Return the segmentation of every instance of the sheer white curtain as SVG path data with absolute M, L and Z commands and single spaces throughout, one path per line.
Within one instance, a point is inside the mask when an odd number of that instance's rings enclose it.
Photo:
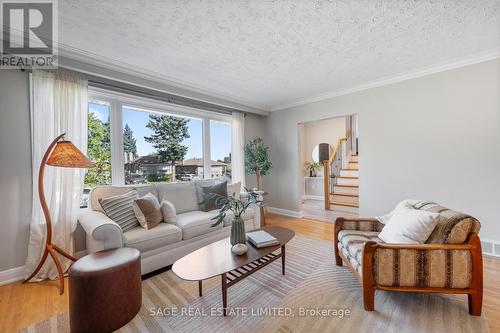
M 232 112 L 232 126 L 231 130 L 232 140 L 231 172 L 233 183 L 241 181 L 242 186 L 245 186 L 245 177 L 244 154 L 244 121 L 245 117 L 243 112 Z
M 31 220 L 30 239 L 26 264 L 26 277 L 33 272 L 40 259 L 44 249 L 46 232 L 45 227 L 45 220 L 38 196 L 38 173 L 42 157 L 51 141 L 61 133 L 66 132 L 66 139 L 72 141 L 82 152 L 86 153 L 87 143 L 87 110 L 88 96 L 87 81 L 82 79 L 64 74 L 39 71 L 34 71 L 30 76 L 31 123 L 33 189 L 32 215 Z M 85 169 L 59 168 L 46 166 L 44 181 L 46 199 L 52 216 L 53 228 L 52 242 L 70 254 L 74 252 L 72 234 L 77 224 L 77 214 L 82 194 Z M 53 279 L 57 278 L 57 270 L 50 257 L 33 280 L 37 281 L 48 278 Z M 61 261 L 66 269 L 69 263 L 64 257 L 60 256 Z

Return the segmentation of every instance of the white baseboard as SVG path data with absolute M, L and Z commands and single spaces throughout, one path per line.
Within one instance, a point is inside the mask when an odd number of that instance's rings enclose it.
M 24 279 L 24 277 L 26 270 L 26 266 L 19 266 L 21 267 L 17 267 L 2 271 L 0 271 L 0 285 L 3 285 L 19 281 Z
M 304 195 L 303 198 L 305 200 L 311 200 L 324 201 L 324 196 L 310 195 Z
M 279 208 L 273 207 L 266 207 L 266 209 L 268 212 L 282 215 L 299 218 L 304 216 L 304 212 L 302 211 L 296 211 Z
M 496 257 L 500 257 L 500 241 L 498 241 L 490 239 L 481 239 L 482 246 L 482 250 L 484 255 Z

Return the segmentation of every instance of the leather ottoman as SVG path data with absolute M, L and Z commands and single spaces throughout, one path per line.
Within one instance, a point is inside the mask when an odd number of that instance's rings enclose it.
M 97 333 L 115 331 L 129 322 L 139 312 L 142 302 L 140 255 L 138 250 L 125 247 L 103 251 L 88 255 L 76 261 L 69 270 L 69 300 L 70 328 L 72 333 L 88 332 Z

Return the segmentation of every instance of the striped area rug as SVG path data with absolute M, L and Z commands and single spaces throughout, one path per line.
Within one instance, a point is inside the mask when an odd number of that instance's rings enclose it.
M 363 311 L 361 288 L 358 282 L 347 268 L 334 266 L 333 243 L 301 236 L 296 236 L 287 246 L 287 259 L 286 276 L 281 275 L 281 264 L 278 260 L 228 289 L 229 316 L 223 317 L 221 311 L 220 277 L 204 281 L 204 296 L 198 297 L 197 283 L 180 280 L 170 270 L 143 281 L 143 306 L 139 314 L 118 332 L 303 332 L 432 332 L 489 332 L 484 317 L 473 317 L 468 314 L 467 297 L 463 295 L 452 296 L 424 294 L 378 292 L 376 296 L 376 312 Z M 68 331 L 68 314 L 64 313 L 28 327 L 20 331 L 42 333 Z

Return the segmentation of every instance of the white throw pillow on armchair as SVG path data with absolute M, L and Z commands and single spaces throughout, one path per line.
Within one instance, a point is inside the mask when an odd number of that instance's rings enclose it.
M 382 230 L 378 237 L 383 241 L 387 243 L 412 243 L 416 244 L 421 243 L 425 243 L 437 224 L 439 219 L 439 213 L 433 213 L 426 211 L 401 207 L 396 209 Z

